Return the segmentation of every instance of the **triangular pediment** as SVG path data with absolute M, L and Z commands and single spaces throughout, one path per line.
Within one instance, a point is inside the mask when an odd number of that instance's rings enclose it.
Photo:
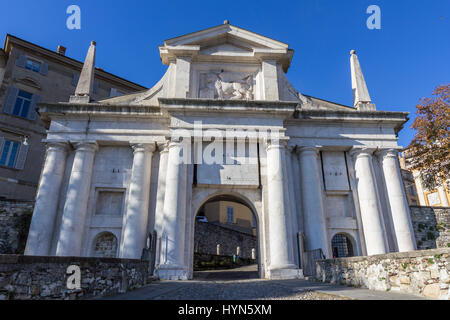
M 270 60 L 275 60 L 283 66 L 283 70 L 287 73 L 293 54 L 293 50 L 289 49 L 289 45 L 284 43 L 238 27 L 228 24 L 224 24 L 218 26 L 166 40 L 163 46 L 159 47 L 161 59 L 164 65 L 168 65 L 176 60 L 176 57 L 191 57 L 191 61 L 204 61 L 252 63 L 259 62 L 263 59 Z
M 242 47 L 253 48 L 251 47 L 274 49 L 283 49 L 287 50 L 289 46 L 288 44 L 272 39 L 250 31 L 228 24 L 225 24 L 177 37 L 165 41 L 164 46 L 181 46 L 198 45 L 201 47 L 214 45 L 215 42 L 223 43 L 224 39 L 228 43 L 234 43 Z
M 209 46 L 201 47 L 200 54 L 203 55 L 242 55 L 240 56 L 245 55 L 252 56 L 253 54 L 253 50 L 225 42 L 225 43 L 214 45 Z

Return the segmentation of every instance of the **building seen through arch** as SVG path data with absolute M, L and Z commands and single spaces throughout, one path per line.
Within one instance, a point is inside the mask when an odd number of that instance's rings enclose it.
M 194 241 L 194 269 L 226 269 L 246 265 L 257 264 L 257 224 L 251 209 L 243 203 L 237 202 L 231 197 L 220 197 L 209 201 L 202 206 L 199 211 L 196 218 Z

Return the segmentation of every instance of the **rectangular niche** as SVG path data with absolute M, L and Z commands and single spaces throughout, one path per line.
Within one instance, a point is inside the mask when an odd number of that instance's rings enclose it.
M 322 158 L 323 172 L 325 188 L 328 191 L 350 191 L 349 184 L 348 175 L 346 161 L 344 152 L 336 151 L 322 151 Z
M 124 195 L 124 191 L 120 190 L 99 190 L 97 196 L 95 215 L 100 216 L 114 216 L 118 217 L 122 216 L 123 208 Z

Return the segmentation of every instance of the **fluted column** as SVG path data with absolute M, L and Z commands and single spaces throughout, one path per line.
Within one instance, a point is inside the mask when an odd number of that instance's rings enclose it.
M 294 181 L 297 178 L 294 174 L 292 159 L 293 149 L 296 148 L 291 146 L 286 149 L 286 176 L 288 181 L 288 185 L 290 210 L 290 217 L 291 219 L 289 224 L 292 232 L 290 233 L 293 245 L 294 259 L 296 265 L 299 266 L 299 255 L 297 235 L 299 230 L 298 225 L 298 209 L 296 203 L 296 199 Z
M 330 257 L 328 250 L 327 231 L 321 186 L 320 181 L 321 177 L 320 172 L 320 168 L 318 164 L 318 149 L 314 147 L 301 147 L 296 149 L 299 155 L 301 178 L 301 193 L 304 224 L 305 239 L 307 250 L 311 250 L 322 249 L 322 250 L 326 257 Z
M 164 219 L 164 200 L 165 194 L 166 178 L 168 159 L 168 143 L 162 143 L 157 145 L 160 153 L 159 166 L 157 190 L 156 200 L 155 215 L 155 224 L 154 229 L 157 235 L 157 242 L 155 260 L 155 265 L 159 265 L 160 261 L 161 247 L 161 235 L 163 227 Z
M 142 251 L 145 246 L 148 232 L 149 204 L 150 189 L 151 167 L 153 153 L 155 149 L 155 144 L 136 143 L 132 145 L 134 152 L 133 164 L 126 211 L 125 223 L 123 233 L 122 247 L 120 257 L 127 259 L 140 259 L 142 255 Z
M 162 248 L 160 264 L 157 272 L 159 277 L 163 279 L 186 279 L 186 268 L 184 259 L 186 218 L 185 216 L 186 208 L 186 190 L 187 168 L 180 155 L 182 148 L 182 142 L 173 139 L 169 144 L 169 148 L 166 181 L 166 187 L 164 199 L 164 223 L 162 235 Z
M 383 224 L 381 207 L 378 199 L 376 181 L 375 179 L 372 158 L 373 149 L 365 148 L 354 149 L 351 153 L 354 158 L 355 164 L 355 171 L 360 210 L 367 252 L 368 255 L 383 254 L 388 251 L 385 239 Z
M 75 155 L 67 191 L 59 238 L 56 253 L 57 256 L 81 256 L 82 242 L 87 212 L 87 208 L 90 189 L 92 172 L 93 168 L 95 153 L 98 148 L 97 142 L 87 141 L 74 143 L 75 150 Z
M 285 163 L 285 141 L 269 141 L 267 144 L 267 169 L 269 225 L 270 261 L 269 269 L 272 271 L 283 269 L 293 269 L 297 268 L 293 255 L 292 242 L 289 229 L 291 226 L 289 207 L 289 194 Z
M 388 201 L 390 206 L 397 244 L 399 252 L 414 251 L 416 248 L 414 235 L 410 218 L 409 204 L 408 203 L 398 162 L 398 150 L 388 149 L 390 150 L 381 150 L 380 155 L 387 192 Z
M 24 255 L 45 256 L 50 255 L 52 238 L 54 230 L 58 204 L 62 182 L 64 175 L 67 155 L 67 151 L 69 146 L 67 142 L 52 142 L 48 141 L 46 144 L 47 152 L 37 195 L 25 251 Z

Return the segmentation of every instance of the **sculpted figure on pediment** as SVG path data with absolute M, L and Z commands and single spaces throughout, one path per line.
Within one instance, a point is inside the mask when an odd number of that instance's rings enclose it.
M 254 80 L 255 76 L 253 73 L 233 72 L 223 72 L 213 72 L 201 74 L 200 81 L 200 87 L 199 98 L 231 100 L 254 100 Z

